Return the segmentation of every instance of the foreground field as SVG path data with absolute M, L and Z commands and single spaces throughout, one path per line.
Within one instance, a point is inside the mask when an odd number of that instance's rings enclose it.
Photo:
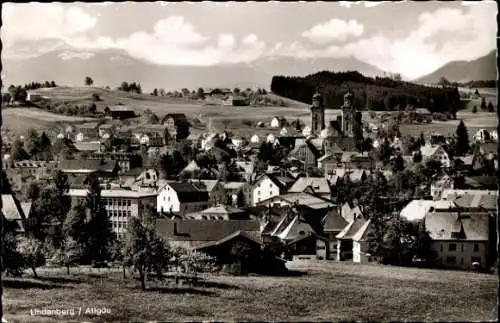
M 176 287 L 171 283 L 149 283 L 150 290 L 142 292 L 137 281 L 123 280 L 118 273 L 109 274 L 109 278 L 97 273 L 91 274 L 74 274 L 67 276 L 61 272 L 57 275 L 53 272 L 41 272 L 42 279 L 7 279 L 4 300 L 5 316 L 9 322 L 44 322 L 77 320 L 82 321 L 145 321 L 149 320 L 168 321 L 206 320 L 231 321 L 438 321 L 480 321 L 493 320 L 498 316 L 497 305 L 498 276 L 492 275 L 453 271 L 445 271 L 389 267 L 303 261 L 289 263 L 289 267 L 300 274 L 288 277 L 251 277 L 209 276 L 195 287 Z M 44 308 L 53 309 L 82 308 L 82 315 L 73 317 L 49 317 L 31 316 L 30 310 Z M 106 308 L 111 313 L 100 315 L 83 315 L 87 307 Z

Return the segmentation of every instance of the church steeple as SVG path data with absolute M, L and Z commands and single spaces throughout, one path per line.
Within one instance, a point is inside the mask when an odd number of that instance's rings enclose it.
M 325 128 L 325 119 L 323 102 L 323 98 L 317 89 L 316 93 L 315 93 L 312 98 L 311 115 L 312 119 L 311 124 L 311 133 L 315 135 L 319 135 L 320 131 Z

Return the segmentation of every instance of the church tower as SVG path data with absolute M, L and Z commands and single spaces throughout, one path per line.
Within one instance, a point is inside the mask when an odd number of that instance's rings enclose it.
M 325 127 L 325 113 L 323 103 L 323 98 L 320 93 L 316 92 L 313 96 L 312 100 L 311 115 L 312 119 L 311 124 L 311 133 L 314 135 L 318 135 Z
M 353 93 L 349 89 L 344 96 L 344 104 L 341 109 L 342 109 L 342 130 L 345 136 L 350 137 L 354 137 L 357 131 L 359 131 L 358 126 L 361 126 L 361 112 L 356 110 L 354 106 L 354 97 Z

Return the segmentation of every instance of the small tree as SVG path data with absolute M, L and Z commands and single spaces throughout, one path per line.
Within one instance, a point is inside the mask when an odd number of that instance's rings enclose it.
M 100 95 L 96 93 L 93 93 L 92 96 L 93 101 L 100 101 L 101 99 L 100 100 Z
M 474 105 L 472 111 L 472 113 L 477 113 L 477 107 L 478 106 Z
M 22 255 L 24 266 L 32 270 L 35 278 L 38 278 L 36 268 L 45 265 L 45 258 L 43 250 L 43 244 L 38 240 L 31 236 L 23 237 L 18 241 L 17 247 L 18 252 Z
M 85 81 L 85 85 L 88 86 L 92 86 L 94 82 L 92 78 L 88 76 L 86 76 Z
M 244 191 L 239 191 L 237 195 L 237 202 L 236 200 L 237 207 L 241 207 L 240 208 L 245 206 L 245 198 L 243 192 Z
M 66 267 L 68 276 L 70 273 L 70 267 L 79 263 L 84 255 L 84 246 L 80 243 L 70 237 L 66 237 L 63 242 L 62 247 L 58 251 L 55 256 L 56 262 L 61 265 Z
M 481 102 L 481 103 L 480 107 L 482 111 L 485 111 L 487 108 L 486 102 L 484 97 L 482 97 Z
M 155 88 L 152 93 L 153 96 L 158 96 L 158 90 Z
M 456 155 L 459 156 L 463 156 L 469 152 L 470 148 L 468 135 L 468 131 L 462 119 L 457 127 L 456 134 L 457 137 L 456 142 Z
M 24 260 L 22 254 L 18 251 L 17 244 L 17 240 L 12 232 L 6 232 L 3 238 L 2 244 L 3 250 L 1 250 L 2 258 L 2 266 L 1 270 L 6 272 L 6 274 L 12 276 L 17 277 L 21 276 L 24 270 Z
M 495 110 L 493 105 L 491 101 L 490 100 L 487 106 L 487 110 L 490 112 L 494 112 Z
M 125 266 L 131 266 L 139 272 L 142 290 L 146 289 L 147 272 L 151 270 L 155 270 L 158 276 L 161 276 L 163 270 L 168 266 L 169 256 L 169 252 L 168 247 L 163 240 L 155 236 L 153 228 L 144 226 L 139 219 L 132 218 L 129 224 L 123 254 Z

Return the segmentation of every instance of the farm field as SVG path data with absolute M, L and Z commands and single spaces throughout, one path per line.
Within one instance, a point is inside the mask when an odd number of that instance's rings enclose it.
M 64 269 L 57 269 L 58 273 L 40 270 L 40 279 L 32 279 L 30 275 L 23 279 L 6 278 L 4 296 L 5 317 L 10 322 L 45 322 L 77 320 L 82 321 L 145 321 L 149 320 L 168 321 L 208 320 L 227 321 L 401 321 L 484 321 L 497 319 L 498 314 L 497 305 L 498 275 L 456 271 L 392 267 L 379 265 L 360 265 L 349 263 L 306 261 L 288 262 L 288 267 L 297 274 L 286 277 L 273 277 L 253 276 L 243 277 L 206 275 L 196 286 L 176 286 L 172 283 L 149 282 L 147 291 L 140 290 L 138 281 L 124 280 L 119 272 L 109 273 L 104 277 L 104 272 L 80 273 L 73 269 L 73 274 L 67 276 Z M 30 309 L 60 309 L 81 307 L 108 308 L 111 313 L 99 316 L 87 314 L 76 317 L 43 317 L 30 315 Z
M 103 110 L 105 106 L 115 105 L 121 103 L 130 107 L 140 114 L 145 110 L 149 109 L 161 117 L 168 113 L 184 113 L 189 117 L 197 117 L 207 125 L 212 121 L 217 124 L 217 128 L 227 129 L 239 134 L 245 135 L 266 132 L 266 129 L 255 129 L 255 124 L 260 121 L 268 122 L 275 116 L 282 116 L 291 121 L 298 118 L 306 125 L 310 124 L 310 110 L 307 104 L 285 98 L 272 94 L 267 95 L 272 99 L 283 99 L 288 106 L 284 107 L 273 106 L 239 107 L 216 105 L 205 105 L 200 102 L 179 98 L 158 97 L 147 94 L 128 93 L 120 91 L 94 87 L 56 87 L 58 88 L 39 89 L 34 91 L 50 98 L 55 103 L 70 102 L 76 104 L 83 104 L 96 103 L 98 110 Z M 481 128 L 490 130 L 497 127 L 497 114 L 480 111 L 474 115 L 469 108 L 458 113 L 457 119 L 444 122 L 435 120 L 431 124 L 421 125 L 401 125 L 400 129 L 404 134 L 419 135 L 422 131 L 426 134 L 437 132 L 443 134 L 454 134 L 459 121 L 463 119 L 471 135 Z M 16 131 L 25 131 L 30 128 L 41 130 L 53 127 L 56 122 L 62 124 L 83 121 L 83 118 L 63 116 L 31 108 L 11 108 L 3 110 L 4 120 L 4 127 Z M 327 109 L 324 114 L 327 121 L 335 119 L 342 112 L 338 109 Z M 480 93 L 486 96 L 496 104 L 496 93 L 479 89 Z M 92 97 L 93 92 L 99 94 L 101 101 L 93 102 Z M 363 111 L 363 120 L 370 120 L 368 111 Z M 481 101 L 477 100 L 479 102 L 469 103 L 479 105 Z

